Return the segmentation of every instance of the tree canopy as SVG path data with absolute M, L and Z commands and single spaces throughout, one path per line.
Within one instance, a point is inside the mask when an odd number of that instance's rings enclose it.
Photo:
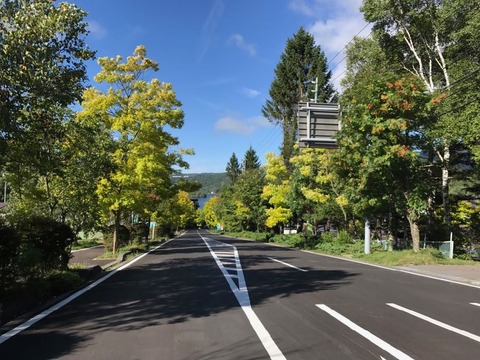
M 283 132 L 283 137 L 281 150 L 286 166 L 289 167 L 289 160 L 293 155 L 297 129 L 296 108 L 299 101 L 307 101 L 315 96 L 314 92 L 316 85 L 318 90 L 316 96 L 319 102 L 328 102 L 334 97 L 335 91 L 331 82 L 331 71 L 328 70 L 326 57 L 320 46 L 315 44 L 313 36 L 301 27 L 293 37 L 287 40 L 286 46 L 275 69 L 275 77 L 271 84 L 269 92 L 270 97 L 262 108 L 263 115 L 272 122 L 281 124 Z
M 175 195 L 171 178 L 181 168 L 189 167 L 183 160 L 181 151 L 172 151 L 171 147 L 178 144 L 178 140 L 165 129 L 167 125 L 172 128 L 182 128 L 184 115 L 171 84 L 161 82 L 157 79 L 153 79 L 149 82 L 143 79 L 145 72 L 158 70 L 158 63 L 146 57 L 146 48 L 138 45 L 133 54 L 124 61 L 120 55 L 115 58 L 102 58 L 98 61 L 102 69 L 94 79 L 100 83 L 105 82 L 111 86 L 107 91 L 90 88 L 85 91 L 82 104 L 83 109 L 79 116 L 79 120 L 86 123 L 99 122 L 114 140 L 115 148 L 109 157 L 113 170 L 99 181 L 97 189 L 100 202 L 106 210 L 112 212 L 118 226 L 121 212 L 127 210 L 140 212 L 153 212 L 156 201 Z

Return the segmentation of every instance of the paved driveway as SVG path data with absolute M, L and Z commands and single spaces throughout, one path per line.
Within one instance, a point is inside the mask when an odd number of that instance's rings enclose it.
M 72 257 L 70 260 L 70 264 L 81 264 L 91 266 L 97 265 L 102 266 L 110 263 L 114 261 L 114 259 L 101 259 L 97 260 L 96 258 L 103 254 L 105 250 L 103 246 L 98 246 L 100 247 L 95 247 L 86 249 L 78 250 L 72 252 Z

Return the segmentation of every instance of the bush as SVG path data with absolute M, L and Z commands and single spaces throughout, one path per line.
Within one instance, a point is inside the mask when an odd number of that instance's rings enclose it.
M 0 229 L 0 295 L 10 286 L 14 284 L 17 277 L 19 269 L 18 270 L 19 263 L 18 258 L 20 251 L 20 238 L 15 230 L 12 228 L 1 226 Z
M 276 235 L 271 238 L 270 241 L 276 243 L 285 245 L 290 247 L 294 247 L 303 248 L 305 244 L 305 238 L 300 234 L 279 234 L 281 235 Z
M 50 295 L 57 296 L 74 289 L 82 283 L 82 279 L 78 273 L 71 271 L 55 271 L 50 274 L 46 278 L 48 285 Z
M 110 225 L 108 228 L 103 231 L 103 241 L 106 251 L 113 251 L 113 243 L 114 225 Z M 118 241 L 117 248 L 123 247 L 128 245 L 130 240 L 130 233 L 129 229 L 125 226 L 124 225 L 120 225 L 119 232 L 119 237 Z
M 147 224 L 143 223 L 136 223 L 131 226 L 129 230 L 130 230 L 130 241 L 133 243 L 140 244 L 145 243 L 148 241 L 149 231 L 149 227 Z
M 56 269 L 67 269 L 70 256 L 70 247 L 74 240 L 74 234 L 71 228 L 67 225 L 52 219 L 40 216 L 36 216 L 25 220 L 18 226 L 18 232 L 21 239 L 21 261 L 26 274 L 30 276 L 39 271 L 43 274 Z

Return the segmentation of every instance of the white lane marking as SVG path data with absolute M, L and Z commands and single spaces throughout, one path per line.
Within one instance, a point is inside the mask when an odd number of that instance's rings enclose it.
M 282 261 L 271 257 L 267 257 L 271 260 L 282 264 L 295 269 L 304 272 L 308 272 L 308 270 L 304 269 L 302 269 L 293 265 Z
M 459 285 L 471 287 L 475 288 L 480 289 L 480 285 L 477 285 L 469 283 L 443 278 L 431 275 L 424 274 L 417 272 L 404 269 L 400 269 L 388 267 L 356 260 L 345 258 L 340 257 L 332 255 L 324 254 L 306 250 L 299 250 L 299 251 L 319 256 L 322 256 L 349 262 L 371 267 L 374 267 L 382 269 L 391 271 L 404 273 L 421 277 L 437 280 Z M 294 249 L 284 248 L 293 251 L 298 251 Z M 267 245 L 276 246 L 271 244 L 265 244 Z
M 387 303 L 387 305 L 397 309 L 398 310 L 403 311 L 409 314 L 431 323 L 445 329 L 466 337 L 478 342 L 480 342 L 480 336 L 471 333 L 457 328 L 422 314 L 393 303 Z
M 480 303 L 469 303 L 472 305 L 480 307 Z
M 269 333 L 251 307 L 248 291 L 242 269 L 240 264 L 240 260 L 237 249 L 232 245 L 224 243 L 204 237 L 199 233 L 198 233 L 206 245 L 228 283 L 238 302 L 265 349 L 272 360 L 287 360 L 274 341 Z M 232 275 L 228 273 L 226 269 L 217 255 L 216 250 L 218 248 L 224 248 L 226 247 L 230 248 L 237 260 L 237 276 L 239 285 L 237 286 L 232 279 Z
M 326 312 L 333 317 L 354 331 L 393 356 L 400 360 L 414 360 L 410 356 L 397 349 L 378 337 L 370 332 L 362 328 L 350 320 L 339 313 L 333 310 L 326 305 L 322 304 L 316 304 L 317 307 Z
M 60 302 L 45 310 L 33 317 L 11 330 L 5 333 L 0 336 L 0 344 L 6 341 L 12 337 L 25 330 L 52 313 L 57 310 L 61 308 L 86 292 L 90 290 L 106 280 L 112 276 L 116 273 L 128 267 L 145 256 L 163 246 L 174 239 L 172 239 L 164 243 L 135 258 L 126 264 L 110 272 L 101 278 L 84 288 L 76 292 Z

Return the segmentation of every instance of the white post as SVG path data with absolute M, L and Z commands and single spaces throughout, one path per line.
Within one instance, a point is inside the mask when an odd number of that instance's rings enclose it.
M 370 229 L 370 224 L 368 219 L 366 219 L 365 222 L 365 227 L 364 246 L 364 250 L 365 254 L 370 254 L 370 236 L 371 238 Z
M 449 258 L 452 259 L 453 259 L 454 242 L 453 241 L 453 234 L 451 231 L 450 236 L 450 245 Z
M 7 194 L 7 187 L 6 174 L 4 171 L 3 175 L 4 179 L 4 188 L 3 201 L 6 205 L 7 202 L 7 198 L 6 200 Z

